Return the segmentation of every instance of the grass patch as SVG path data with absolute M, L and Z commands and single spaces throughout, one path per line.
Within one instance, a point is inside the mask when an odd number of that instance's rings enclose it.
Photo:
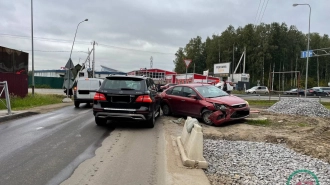
M 306 127 L 310 125 L 306 123 L 305 123 L 298 123 L 298 126 L 301 127 Z
M 13 96 L 10 97 L 11 105 L 12 110 L 22 110 L 40 106 L 53 104 L 60 103 L 61 103 L 64 97 L 63 96 L 63 95 L 43 94 L 36 94 L 33 96 L 29 93 L 26 97 L 22 98 L 21 97 Z M 5 99 L 1 99 L 3 102 L 4 103 L 0 102 L 0 110 L 6 109 L 5 103 Z
M 267 119 L 268 120 L 247 120 L 247 122 L 246 123 L 250 125 L 261 126 L 270 126 L 272 122 L 271 121 Z
M 277 100 L 247 100 L 249 104 L 249 105 L 254 106 L 271 106 L 277 102 Z

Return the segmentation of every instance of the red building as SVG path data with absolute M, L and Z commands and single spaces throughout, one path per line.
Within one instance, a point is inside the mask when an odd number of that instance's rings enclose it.
M 214 84 L 219 82 L 219 78 L 217 77 L 212 77 L 199 74 L 193 73 L 188 73 L 187 75 L 185 74 L 176 74 L 168 75 L 164 78 L 166 78 L 166 83 L 174 83 L 178 84 L 193 83 L 205 83 Z
M 22 97 L 26 96 L 28 93 L 28 57 L 29 59 L 28 53 L 0 46 L 0 82 L 7 81 L 9 93 L 12 94 Z M 4 95 L 3 93 L 2 96 Z
M 157 68 L 151 69 L 142 68 L 139 70 L 132 71 L 127 73 L 127 75 L 135 75 L 142 76 L 142 75 L 150 77 L 157 83 L 159 82 L 161 83 L 165 83 L 165 78 L 166 76 L 176 74 L 175 72 L 168 71 L 160 69 L 155 69 Z

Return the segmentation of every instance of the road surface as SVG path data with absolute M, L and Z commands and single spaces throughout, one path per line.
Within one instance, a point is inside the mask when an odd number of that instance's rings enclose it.
M 6 122 L 0 124 L 0 184 L 13 185 L 23 184 L 26 185 L 32 185 L 59 184 L 70 177 L 78 166 L 87 159 L 92 158 L 95 154 L 95 149 L 112 146 L 107 148 L 112 161 L 106 165 L 106 169 L 99 165 L 100 170 L 97 174 L 103 184 L 162 184 L 164 175 L 162 170 L 164 166 L 162 162 L 164 157 L 162 153 L 164 147 L 160 141 L 159 137 L 162 132 L 162 124 L 157 125 L 152 129 L 148 129 L 141 127 L 137 127 L 131 124 L 124 124 L 128 127 L 118 125 L 103 127 L 98 127 L 94 122 L 94 117 L 90 108 L 84 107 L 77 109 L 70 106 L 51 112 L 37 115 L 12 121 Z M 70 183 L 78 184 L 83 178 L 77 179 L 69 178 Z M 101 146 L 102 141 L 108 137 L 109 146 Z M 91 164 L 87 170 L 95 170 Z M 74 174 L 80 176 L 79 170 Z

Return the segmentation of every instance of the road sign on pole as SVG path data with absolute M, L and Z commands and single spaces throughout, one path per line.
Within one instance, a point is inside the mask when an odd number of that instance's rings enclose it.
M 187 84 L 187 70 L 192 60 L 190 59 L 184 59 L 184 62 L 186 66 L 186 80 L 185 80 Z
M 301 51 L 301 58 L 307 58 L 307 54 L 309 53 L 309 57 L 312 57 L 313 55 L 313 50 L 309 50 L 309 52 L 307 51 Z
M 184 62 L 185 63 L 187 68 L 188 68 L 192 60 L 190 59 L 185 59 Z

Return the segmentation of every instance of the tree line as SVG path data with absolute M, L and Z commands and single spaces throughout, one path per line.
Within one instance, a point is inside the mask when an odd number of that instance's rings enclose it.
M 186 73 L 186 68 L 183 59 L 193 59 L 188 69 L 188 73 L 201 73 L 206 70 L 213 72 L 213 66 L 217 63 L 231 62 L 231 73 L 236 66 L 245 48 L 246 48 L 246 62 L 245 73 L 250 74 L 250 83 L 255 85 L 259 79 L 261 85 L 269 85 L 270 77 L 270 72 L 300 71 L 300 86 L 304 87 L 306 68 L 306 58 L 300 58 L 301 51 L 307 51 L 307 34 L 301 32 L 296 27 L 292 25 L 288 27 L 285 23 L 281 24 L 276 22 L 269 24 L 261 24 L 257 26 L 252 24 L 241 27 L 235 28 L 231 25 L 219 35 L 213 35 L 209 37 L 203 42 L 200 36 L 193 38 L 187 43 L 185 47 L 180 47 L 175 54 L 175 58 L 174 63 L 175 67 L 174 71 L 178 73 Z M 309 58 L 308 75 L 308 87 L 321 86 L 326 86 L 330 80 L 330 56 L 321 56 L 319 57 L 313 57 Z M 288 73 L 284 74 L 274 74 L 274 90 L 283 90 L 289 88 L 297 87 L 298 76 L 293 73 Z M 322 36 L 318 33 L 310 33 L 310 49 L 330 48 L 330 39 L 326 33 Z M 236 73 L 242 73 L 243 68 L 241 63 Z

